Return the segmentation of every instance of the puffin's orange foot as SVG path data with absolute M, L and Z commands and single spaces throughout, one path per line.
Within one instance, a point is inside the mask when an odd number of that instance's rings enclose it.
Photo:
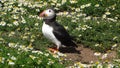
M 58 51 L 58 49 L 56 48 L 48 48 L 49 51 L 53 53 L 57 53 Z

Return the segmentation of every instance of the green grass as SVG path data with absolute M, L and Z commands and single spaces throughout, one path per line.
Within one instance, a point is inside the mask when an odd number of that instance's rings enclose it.
M 79 37 L 78 42 L 80 42 L 86 46 L 98 51 L 103 52 L 107 50 L 111 49 L 112 45 L 117 44 L 119 45 L 120 40 L 119 38 L 120 36 L 119 35 L 120 31 L 119 33 L 119 27 L 120 25 L 118 25 L 118 22 L 111 22 L 105 21 L 101 21 L 97 20 L 101 23 L 97 24 L 97 21 L 89 21 L 85 23 L 83 23 L 85 25 L 87 25 L 91 27 L 91 29 L 83 30 L 79 31 L 78 34 L 81 34 L 81 37 Z M 95 44 L 101 44 L 99 46 L 95 46 Z M 119 37 L 115 39 L 114 38 L 114 37 Z M 78 31 L 74 32 L 77 33 L 77 32 Z M 81 23 L 82 25 L 82 21 Z
M 37 67 L 42 68 L 46 68 L 44 67 L 51 68 L 60 68 L 58 67 L 62 68 L 64 67 L 63 65 L 59 63 L 58 59 L 53 57 L 51 54 L 46 51 L 47 52 L 35 51 L 29 48 L 24 49 L 24 46 L 23 48 L 19 46 L 21 45 L 17 44 L 16 45 L 15 49 L 11 47 L 12 48 L 2 45 L 0 45 L 0 49 L 1 47 L 0 52 L 0 67 L 11 68 L 11 67 L 14 68 L 18 67 L 29 68 Z
M 74 41 L 78 44 L 82 44 L 86 47 L 90 48 L 95 51 L 104 52 L 105 52 L 114 48 L 114 44 L 116 44 L 118 48 L 115 48 L 118 52 L 118 56 L 120 55 L 119 50 L 120 40 L 120 19 L 119 21 L 120 15 L 120 4 L 119 6 L 120 1 L 103 1 L 89 0 L 91 1 L 83 0 L 79 0 L 75 2 L 77 3 L 71 3 L 69 0 L 62 4 L 60 0 L 54 5 L 52 5 L 53 1 L 47 1 L 49 0 L 44 1 L 38 0 L 33 1 L 27 0 L 22 5 L 20 2 L 16 1 L 9 1 L 1 2 L 0 3 L 4 6 L 0 7 L 0 63 L 1 61 L 0 67 L 6 66 L 6 68 L 13 67 L 13 65 L 9 65 L 9 62 L 13 61 L 15 63 L 14 67 L 21 67 L 22 65 L 25 67 L 31 67 L 29 66 L 30 64 L 32 68 L 36 66 L 40 68 L 46 68 L 44 67 L 51 68 L 64 68 L 65 65 L 61 64 L 60 63 L 58 57 L 57 59 L 47 52 L 46 49 L 47 47 L 52 45 L 52 43 L 45 38 L 42 34 L 41 28 L 43 22 L 41 18 L 39 18 L 38 13 L 41 12 L 48 7 L 52 7 L 57 8 L 57 13 L 62 12 L 63 14 L 65 10 L 67 12 L 70 14 L 66 15 L 67 14 L 59 15 L 57 17 L 57 21 L 65 27 L 70 34 L 70 35 L 74 37 Z M 43 52 L 43 54 L 35 54 L 31 52 L 34 50 L 37 49 Z M 54 63 L 55 64 L 46 65 L 49 61 L 50 58 Z M 26 49 L 28 46 L 28 52 L 23 49 L 19 47 L 24 45 Z M 30 55 L 34 56 L 39 58 L 31 59 Z M 29 50 L 29 44 L 30 45 L 35 49 Z M 16 57 L 16 60 L 12 60 L 11 58 L 12 56 Z M 8 45 L 11 43 L 15 43 L 12 47 Z M 39 59 L 43 62 L 39 64 L 38 65 L 39 60 Z M 119 66 L 119 62 L 115 62 L 116 65 Z M 50 55 L 48 56 L 43 55 L 46 53 Z M 96 7 L 95 6 L 96 4 L 100 5 Z M 29 1 L 29 4 L 26 2 L 27 1 Z M 45 2 L 49 4 L 46 5 Z M 10 53 L 12 55 L 7 55 Z M 58 6 L 56 5 L 59 4 Z

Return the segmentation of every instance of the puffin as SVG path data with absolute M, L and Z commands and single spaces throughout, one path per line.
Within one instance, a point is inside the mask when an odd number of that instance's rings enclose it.
M 74 47 L 74 48 L 78 47 L 75 43 L 75 41 L 74 43 L 72 38 L 63 26 L 56 21 L 56 14 L 54 10 L 55 9 L 47 9 L 45 10 L 38 15 L 43 18 L 42 32 L 45 37 L 57 46 L 54 48 L 49 48 L 49 50 L 54 52 L 59 51 L 59 48 L 62 47 Z

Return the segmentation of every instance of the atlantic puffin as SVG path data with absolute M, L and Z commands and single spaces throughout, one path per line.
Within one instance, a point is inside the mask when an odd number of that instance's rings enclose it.
M 43 21 L 42 30 L 43 35 L 53 43 L 56 45 L 56 48 L 52 48 L 48 50 L 54 51 L 58 51 L 60 47 L 67 47 L 71 46 L 76 48 L 77 46 L 73 41 L 71 37 L 64 27 L 56 21 L 56 14 L 54 10 L 52 9 L 48 9 L 44 10 L 43 12 L 41 12 L 39 16 L 42 17 L 43 17 Z

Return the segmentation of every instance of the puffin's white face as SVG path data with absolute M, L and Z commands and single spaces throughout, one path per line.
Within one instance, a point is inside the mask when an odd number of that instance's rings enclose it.
M 43 17 L 45 19 L 51 19 L 55 16 L 55 12 L 51 9 L 46 9 L 48 10 L 44 10 L 41 14 L 40 12 L 40 17 Z

